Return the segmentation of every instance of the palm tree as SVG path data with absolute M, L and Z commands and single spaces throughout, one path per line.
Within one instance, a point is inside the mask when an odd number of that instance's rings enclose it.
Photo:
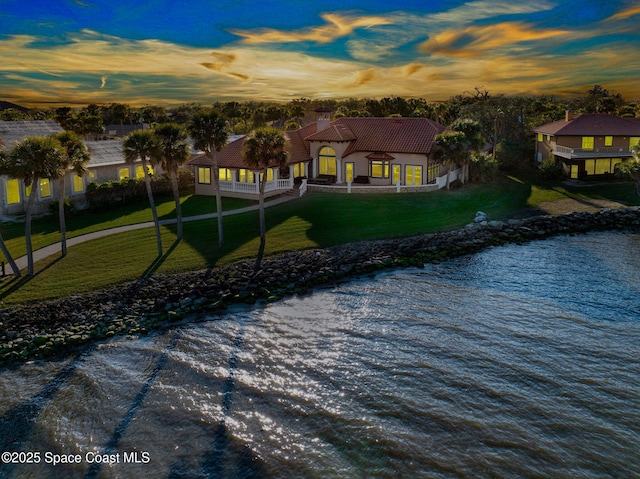
M 193 139 L 195 148 L 204 151 L 206 156 L 210 159 L 212 166 L 213 178 L 213 182 L 216 193 L 216 205 L 218 221 L 218 230 L 219 248 L 222 248 L 224 244 L 222 214 L 222 205 L 221 194 L 219 186 L 219 171 L 216 154 L 227 142 L 228 136 L 225 120 L 214 111 L 206 112 L 200 111 L 194 115 L 189 124 L 188 130 L 190 135 Z
M 264 192 L 267 179 L 267 168 L 272 167 L 280 167 L 284 165 L 288 157 L 288 153 L 285 149 L 286 143 L 286 138 L 282 132 L 274 128 L 266 128 L 257 129 L 250 137 L 246 139 L 243 148 L 242 155 L 246 163 L 254 168 L 262 170 L 262 176 L 259 187 L 260 242 L 258 254 L 254 268 L 254 271 L 259 271 L 264 253 L 266 241 L 266 232 L 264 206 Z
M 27 187 L 31 186 L 25 217 L 25 233 L 28 264 L 28 275 L 32 276 L 34 272 L 34 264 L 31 237 L 31 222 L 33 208 L 40 184 L 41 179 L 54 177 L 59 169 L 64 157 L 64 149 L 58 140 L 51 137 L 28 137 L 14 146 L 4 166 L 4 173 L 15 178 L 22 178 Z
M 21 275 L 20 271 L 17 266 L 5 243 L 0 231 L 0 249 L 4 255 L 8 262 L 13 272 L 16 277 L 20 277 Z M 6 168 L 6 155 L 2 149 L 4 146 L 4 141 L 0 137 L 0 171 L 4 171 Z
M 64 257 L 67 253 L 66 228 L 64 205 L 65 195 L 65 180 L 70 170 L 74 171 L 76 175 L 83 176 L 86 172 L 86 165 L 90 159 L 89 153 L 85 144 L 76 133 L 65 131 L 54 136 L 59 141 L 63 148 L 63 157 L 54 176 L 58 179 L 59 189 L 58 208 L 61 237 L 61 255 Z
M 155 202 L 152 191 L 151 180 L 148 169 L 148 163 L 154 162 L 158 155 L 157 151 L 158 147 L 157 141 L 154 134 L 149 130 L 135 130 L 123 140 L 123 150 L 126 161 L 132 163 L 139 159 L 141 161 L 144 174 L 145 184 L 154 222 L 157 242 L 158 257 L 163 255 L 162 246 L 160 228 Z
M 177 227 L 177 235 L 179 241 L 183 237 L 182 214 L 177 176 L 179 166 L 187 162 L 190 156 L 190 146 L 187 140 L 187 133 L 182 127 L 174 123 L 169 123 L 157 126 L 153 130 L 158 142 L 157 160 L 161 163 L 163 169 L 169 173 L 172 186 L 174 199 L 176 207 Z

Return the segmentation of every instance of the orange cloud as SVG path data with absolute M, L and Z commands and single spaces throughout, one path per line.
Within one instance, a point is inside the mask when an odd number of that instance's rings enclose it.
M 636 15 L 640 15 L 640 6 L 634 6 L 636 7 L 631 7 L 616 14 L 606 19 L 607 21 L 612 20 L 622 20 L 627 19 Z
M 355 88 L 360 87 L 364 85 L 373 81 L 377 76 L 375 68 L 371 68 L 363 71 L 356 72 L 354 82 L 349 87 Z
M 326 25 L 315 27 L 294 32 L 288 32 L 271 29 L 263 29 L 255 32 L 238 30 L 231 30 L 232 33 L 243 38 L 243 43 L 251 44 L 274 43 L 287 43 L 294 42 L 311 41 L 319 43 L 328 43 L 338 38 L 346 36 L 350 34 L 357 28 L 368 28 L 373 26 L 386 25 L 391 24 L 391 21 L 383 17 L 377 16 L 371 16 L 352 18 L 339 15 L 326 13 L 320 16 L 328 23 Z
M 499 24 L 481 27 L 474 26 L 459 30 L 449 30 L 439 33 L 420 45 L 419 50 L 424 53 L 441 54 L 459 57 L 475 57 L 486 51 L 523 42 L 539 40 L 565 35 L 570 32 L 562 30 L 536 30 L 521 22 L 505 22 Z
M 412 75 L 420 70 L 424 67 L 424 65 L 420 63 L 412 63 L 405 66 L 404 65 L 403 71 L 403 75 L 404 77 L 408 77 Z

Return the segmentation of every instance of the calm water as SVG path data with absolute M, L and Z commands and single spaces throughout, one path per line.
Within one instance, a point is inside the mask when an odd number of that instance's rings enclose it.
M 31 363 L 14 370 L 0 371 L 0 446 L 7 450 L 40 453 L 40 464 L 0 465 L 0 477 L 31 478 L 449 478 L 496 477 L 619 478 L 640 477 L 640 235 L 596 234 L 502 247 L 424 269 L 399 270 L 262 307 L 233 310 L 215 320 L 185 326 L 151 337 L 118 340 L 103 344 L 72 361 Z M 50 464 L 56 455 L 79 454 L 80 464 Z M 97 457 L 115 462 L 111 464 L 93 462 Z

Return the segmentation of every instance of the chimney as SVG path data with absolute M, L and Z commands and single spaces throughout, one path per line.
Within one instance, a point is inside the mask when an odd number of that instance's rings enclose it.
M 565 121 L 568 122 L 572 121 L 574 119 L 574 115 L 573 110 L 566 110 L 565 113 Z
M 332 109 L 327 107 L 320 107 L 315 110 L 316 115 L 317 129 L 318 132 L 324 130 L 330 126 Z

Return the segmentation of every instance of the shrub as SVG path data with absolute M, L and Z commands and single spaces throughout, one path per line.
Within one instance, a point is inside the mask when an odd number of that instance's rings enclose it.
M 554 158 L 548 158 L 541 163 L 538 168 L 543 178 L 548 179 L 559 179 L 563 177 L 563 170 L 561 164 L 557 162 Z
M 64 213 L 66 218 L 70 217 L 77 213 L 77 208 L 68 198 L 64 198 Z M 59 201 L 55 200 L 49 203 L 49 212 L 53 215 L 58 215 Z

